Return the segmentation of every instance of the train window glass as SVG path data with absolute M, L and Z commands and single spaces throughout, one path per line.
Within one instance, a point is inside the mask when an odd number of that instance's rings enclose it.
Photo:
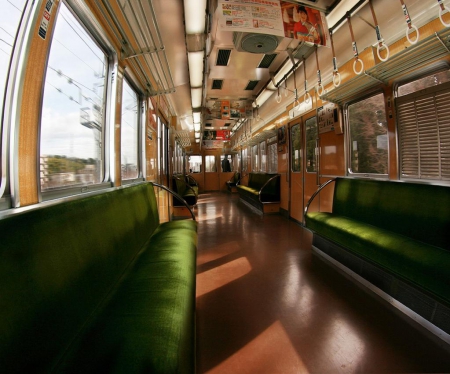
M 316 172 L 317 170 L 316 159 L 317 161 L 316 152 L 317 150 L 316 145 L 316 141 L 318 136 L 317 127 L 317 122 L 316 117 L 312 117 L 305 122 L 306 151 L 306 172 Z
M 228 154 L 224 155 L 221 155 L 220 158 L 221 171 L 223 172 L 232 171 L 234 170 L 233 159 L 232 155 Z M 228 166 L 227 163 L 223 161 L 226 159 L 228 160 Z
M 124 180 L 137 178 L 139 173 L 138 164 L 139 125 L 139 98 L 137 93 L 131 86 L 125 78 L 123 82 L 122 107 L 121 143 L 121 178 Z
M 248 157 L 247 159 L 248 152 L 248 148 L 246 147 L 245 146 L 242 150 L 242 171 L 248 171 Z
M 267 144 L 268 144 L 267 148 L 267 152 L 268 156 L 267 157 L 268 161 L 267 164 L 267 168 L 269 173 L 277 173 L 278 171 L 278 153 L 277 140 L 277 136 L 268 139 Z
M 348 105 L 348 117 L 350 148 L 350 173 L 376 174 L 388 174 L 388 146 L 387 123 L 385 110 L 384 97 L 381 93 L 352 104 Z
M 251 149 L 252 169 L 252 171 L 256 172 L 259 171 L 259 160 L 258 149 L 258 145 L 254 145 Z
M 200 173 L 202 168 L 202 156 L 198 155 L 191 155 L 189 158 L 189 172 L 192 173 Z
M 218 171 L 216 163 L 216 157 L 213 155 L 206 155 L 205 158 L 205 172 L 216 172 Z
M 446 70 L 432 74 L 410 82 L 400 85 L 397 89 L 397 96 L 399 97 L 407 95 L 424 89 L 442 84 L 450 81 L 450 70 Z
M 262 142 L 261 142 L 259 146 L 260 152 L 260 171 L 262 172 L 266 172 L 267 168 L 267 157 L 266 146 L 266 142 L 264 141 Z
M 17 31 L 20 25 L 21 17 L 26 5 L 27 0 L 17 0 L 13 2 L 6 0 L 0 0 L 0 4 L 2 11 L 0 14 L 0 42 L 1 46 L 0 61 L 0 103 L 3 103 L 9 67 L 13 51 Z M 0 119 L 2 116 L 3 105 L 0 105 Z
M 291 127 L 291 137 L 290 135 L 291 143 L 291 166 L 292 172 L 300 172 L 301 170 L 301 145 L 300 128 L 300 124 L 296 124 Z
M 450 81 L 437 86 L 431 87 L 400 97 L 396 100 L 399 141 L 399 147 L 400 175 L 402 179 L 414 179 L 438 181 L 450 181 L 450 120 L 448 115 L 450 108 Z
M 40 150 L 41 192 L 68 186 L 81 186 L 101 183 L 103 178 L 103 147 L 104 114 L 107 71 L 107 56 L 67 7 L 62 2 L 55 27 L 48 62 L 45 82 L 41 122 Z

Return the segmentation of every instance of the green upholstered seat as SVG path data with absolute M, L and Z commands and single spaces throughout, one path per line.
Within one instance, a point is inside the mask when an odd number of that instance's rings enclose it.
M 310 212 L 306 215 L 306 226 L 315 233 L 339 245 L 347 250 L 424 292 L 445 305 L 450 306 L 450 222 L 450 187 L 409 183 L 337 178 L 335 187 L 332 213 Z
M 0 246 L 0 366 L 4 372 L 47 372 L 51 371 L 84 372 L 99 372 L 97 363 L 103 364 L 101 371 L 118 372 L 175 372 L 194 372 L 195 343 L 194 345 L 196 223 L 192 221 L 177 221 L 160 224 L 153 184 L 145 183 L 20 213 L 0 219 L 0 232 L 4 233 Z
M 265 203 L 280 202 L 280 181 L 279 174 L 261 173 L 250 173 L 247 186 L 243 185 L 237 185 L 238 192 L 241 198 L 262 209 L 261 205 Z
M 198 191 L 198 186 L 194 185 L 190 185 L 187 181 L 186 178 L 181 175 L 173 175 L 173 181 L 174 181 L 173 185 L 174 191 L 180 195 L 187 203 L 188 205 L 193 206 L 197 204 L 198 196 L 199 192 Z M 183 206 L 185 205 L 174 196 L 173 199 L 173 206 Z

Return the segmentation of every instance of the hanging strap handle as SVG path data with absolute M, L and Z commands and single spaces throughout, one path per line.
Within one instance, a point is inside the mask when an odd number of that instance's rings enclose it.
M 303 55 L 303 59 L 304 77 L 305 77 L 304 86 L 305 92 L 304 97 L 304 101 L 305 103 L 309 103 L 311 99 L 311 97 L 308 91 L 307 87 L 306 70 L 306 60 L 304 56 Z
M 400 0 L 407 25 L 406 33 L 406 37 L 410 44 L 415 44 L 418 42 L 419 38 L 419 32 L 417 27 L 412 24 L 412 21 L 407 8 L 403 0 Z M 409 32 L 411 29 L 415 30 L 416 34 L 416 38 L 415 40 L 411 40 L 409 36 Z
M 379 26 L 374 9 L 372 2 L 372 0 L 369 0 L 369 4 L 373 18 L 378 42 L 377 49 L 377 54 L 379 59 L 384 62 L 388 60 L 390 55 L 390 52 L 388 47 L 384 41 L 384 39 L 382 38 Z M 383 47 L 386 51 L 386 57 L 383 58 L 380 53 L 380 52 Z
M 347 12 L 347 16 L 348 22 L 349 27 L 352 40 L 352 46 L 355 59 L 353 66 L 353 71 L 354 69 L 355 74 L 359 75 L 363 72 L 364 68 L 364 64 L 362 60 L 360 58 L 359 60 L 359 55 L 356 42 L 355 39 L 351 22 L 351 16 L 349 12 Z M 361 69 L 360 70 L 356 70 L 356 66 L 359 61 Z
M 332 61 L 333 65 L 333 83 L 335 87 L 338 87 L 340 85 L 341 81 L 341 77 L 339 71 L 338 73 L 337 60 L 335 53 L 334 45 L 333 40 L 332 32 L 330 29 L 330 38 L 331 46 L 333 57 Z
M 450 27 L 450 23 L 446 23 L 443 19 L 443 14 L 446 12 L 450 12 L 450 9 L 446 7 L 443 3 L 443 0 L 438 0 L 438 3 L 440 7 L 439 13 L 439 17 L 441 21 L 442 24 L 446 27 Z
M 317 69 L 317 73 L 318 83 L 317 92 L 319 96 L 322 96 L 325 92 L 325 91 L 322 85 L 321 73 L 319 65 L 318 52 L 317 53 L 318 48 L 316 44 L 315 47 L 315 53 Z

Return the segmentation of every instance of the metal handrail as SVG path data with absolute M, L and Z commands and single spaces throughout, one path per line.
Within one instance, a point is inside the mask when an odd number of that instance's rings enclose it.
M 183 182 L 184 184 L 185 182 L 186 187 L 191 190 L 194 194 L 197 200 L 198 198 L 198 192 L 196 192 L 190 184 L 184 180 L 175 175 L 172 175 L 172 177 L 179 181 Z
M 151 182 L 153 185 L 164 190 L 168 192 L 177 198 L 180 202 L 184 204 L 188 209 L 191 214 L 193 220 L 196 221 L 195 215 L 192 210 L 188 203 L 177 193 L 176 192 L 161 184 L 155 182 Z
M 337 178 L 338 177 L 335 177 L 325 182 L 318 187 L 318 188 L 310 198 L 308 201 L 304 210 L 303 220 L 303 224 L 305 227 L 305 218 L 308 212 L 309 208 L 310 205 L 316 196 L 320 193 L 322 189 L 332 182 L 335 182 Z
M 262 203 L 264 203 L 261 199 L 261 194 L 265 186 L 269 183 L 274 179 L 276 178 L 280 178 L 280 174 L 278 174 L 272 177 L 268 180 L 266 182 L 261 188 L 258 194 L 259 201 Z

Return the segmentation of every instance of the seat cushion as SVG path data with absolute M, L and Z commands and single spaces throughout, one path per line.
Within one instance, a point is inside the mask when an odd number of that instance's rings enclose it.
M 195 275 L 197 238 L 195 221 L 171 221 L 160 226 L 155 232 L 146 247 L 139 255 L 115 290 L 97 314 L 84 334 L 76 342 L 58 370 L 67 373 L 97 373 L 101 372 L 118 373 L 193 373 L 195 368 Z
M 357 220 L 331 213 L 317 212 L 309 212 L 306 217 L 307 227 L 324 237 L 344 247 L 353 253 L 410 283 L 414 284 L 435 297 L 446 305 L 450 305 L 450 256 L 450 252 L 444 249 L 415 240 L 403 235 L 397 234 L 391 231 L 385 230 Z

